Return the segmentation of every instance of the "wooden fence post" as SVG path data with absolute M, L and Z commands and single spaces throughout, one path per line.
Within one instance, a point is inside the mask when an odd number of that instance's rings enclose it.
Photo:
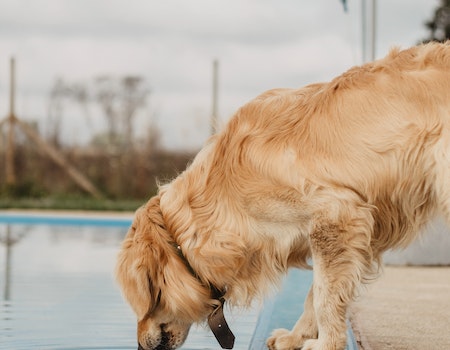
M 16 177 L 14 160 L 15 158 L 15 59 L 12 57 L 10 61 L 10 104 L 9 115 L 7 119 L 9 126 L 7 142 L 6 157 L 5 165 L 6 177 L 6 184 L 13 187 L 16 183 Z

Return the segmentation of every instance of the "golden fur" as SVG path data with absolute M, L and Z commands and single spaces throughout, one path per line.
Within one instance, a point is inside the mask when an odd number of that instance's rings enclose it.
M 117 277 L 126 298 L 136 312 L 138 320 L 138 339 L 141 349 L 173 349 L 182 344 L 192 323 L 204 321 L 217 302 L 211 295 L 211 286 L 226 290 L 225 299 L 233 305 L 248 305 L 256 297 L 263 297 L 269 287 L 276 285 L 289 267 L 306 267 L 309 259 L 313 261 L 314 281 L 305 303 L 305 312 L 291 331 L 277 329 L 268 341 L 268 347 L 273 350 L 344 349 L 346 342 L 346 310 L 361 283 L 374 276 L 382 253 L 388 248 L 403 247 L 414 239 L 421 226 L 440 210 L 450 222 L 450 43 L 421 45 L 404 51 L 392 50 L 386 58 L 350 70 L 328 83 L 310 85 L 300 89 L 279 89 L 266 92 L 241 108 L 222 132 L 211 138 L 188 168 L 139 210 L 123 244 L 117 265 Z M 187 261 L 180 254 L 177 245 Z

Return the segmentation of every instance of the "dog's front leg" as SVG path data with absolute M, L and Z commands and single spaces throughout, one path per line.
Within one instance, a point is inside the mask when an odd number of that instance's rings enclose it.
M 284 329 L 280 329 L 274 330 L 271 336 L 267 341 L 267 345 L 270 350 L 292 350 L 300 348 L 306 340 L 313 338 L 317 338 L 318 331 L 316 319 L 313 302 L 313 286 L 311 286 L 304 304 L 304 312 L 291 331 Z
M 313 302 L 318 328 L 318 338 L 305 341 L 301 350 L 343 350 L 346 346 L 346 317 L 347 307 L 354 298 L 355 293 L 363 278 L 371 269 L 370 233 L 372 228 L 370 214 L 366 218 L 362 215 L 354 219 L 343 220 L 336 224 L 320 223 L 310 235 L 310 240 L 314 266 L 314 279 L 313 288 L 314 298 Z

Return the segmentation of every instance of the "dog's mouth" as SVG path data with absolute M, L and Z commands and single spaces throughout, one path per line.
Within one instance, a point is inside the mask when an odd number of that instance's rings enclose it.
M 152 348 L 152 350 L 172 350 L 178 348 L 181 344 L 178 346 L 174 346 L 171 342 L 171 336 L 169 332 L 165 331 L 164 332 L 164 328 L 165 324 L 161 325 L 161 337 L 159 345 L 156 346 L 156 348 Z M 144 348 L 139 342 L 138 344 L 138 350 L 147 350 L 147 348 Z
M 152 350 L 172 350 L 175 348 L 170 345 L 169 344 L 169 340 L 170 338 L 168 333 L 166 332 L 162 332 L 161 335 L 161 343 L 155 348 Z M 146 350 L 144 347 L 143 348 L 139 342 L 138 344 L 138 350 Z
M 161 341 L 160 345 L 157 346 L 155 350 L 171 350 L 175 348 L 170 345 L 169 346 L 170 338 L 169 333 L 162 330 L 161 333 Z

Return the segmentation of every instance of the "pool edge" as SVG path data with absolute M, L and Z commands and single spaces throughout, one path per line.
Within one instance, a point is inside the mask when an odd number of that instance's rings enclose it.
M 267 349 L 266 342 L 272 331 L 277 328 L 290 328 L 288 327 L 274 327 L 271 325 L 273 317 L 282 318 L 281 312 L 274 307 L 278 304 L 282 304 L 286 294 L 298 293 L 298 290 L 294 291 L 291 290 L 293 282 L 299 279 L 304 279 L 308 286 L 308 288 L 301 290 L 302 299 L 298 301 L 297 305 L 291 305 L 291 309 L 293 306 L 298 312 L 295 317 L 295 319 L 287 319 L 288 323 L 294 324 L 303 311 L 303 304 L 306 297 L 307 291 L 312 280 L 312 271 L 298 270 L 294 269 L 289 272 L 283 283 L 283 286 L 279 293 L 266 301 L 258 316 L 256 325 L 247 350 L 260 350 Z M 354 334 L 350 323 L 347 319 L 347 343 L 346 350 L 358 350 L 358 348 Z

